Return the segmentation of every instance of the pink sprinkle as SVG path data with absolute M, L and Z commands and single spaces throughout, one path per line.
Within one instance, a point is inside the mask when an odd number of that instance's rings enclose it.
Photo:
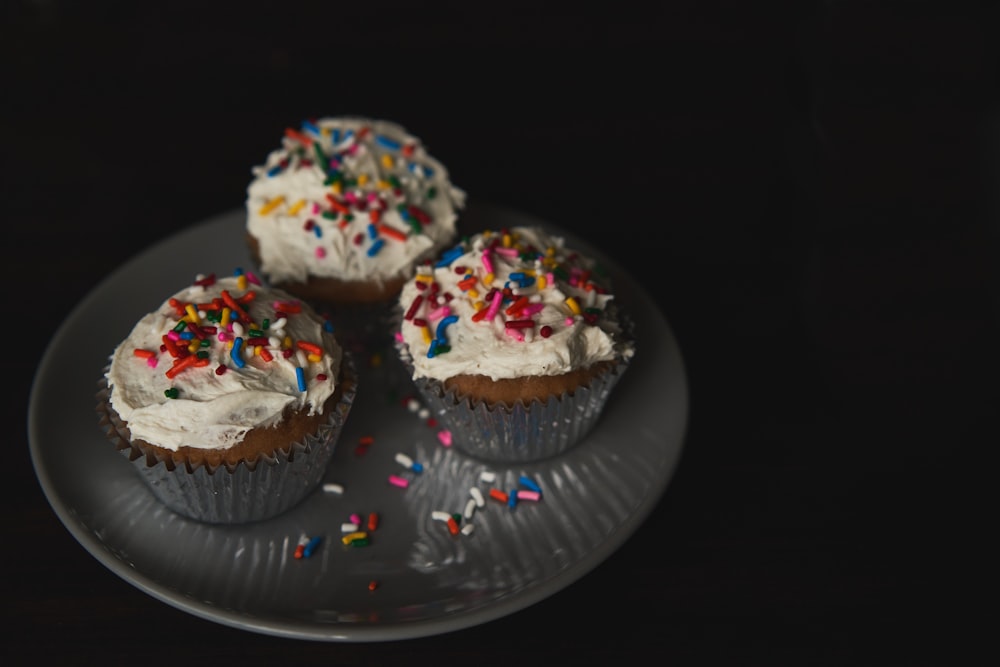
M 450 431 L 446 430 L 442 430 L 437 433 L 437 437 L 444 447 L 450 447 L 452 444 L 452 435 Z
M 361 519 L 360 515 L 356 513 L 352 513 L 349 518 L 351 523 L 358 525 L 362 524 L 361 523 Z
M 316 256 L 321 259 L 326 257 L 326 253 L 325 249 L 321 247 L 317 247 L 315 251 Z
M 565 325 L 567 326 L 571 326 L 574 324 L 574 320 L 572 316 L 568 316 L 565 320 Z
M 513 248 L 496 247 L 493 251 L 506 257 L 517 257 L 519 253 L 517 249 Z
M 436 320 L 440 319 L 449 315 L 451 311 L 450 306 L 444 305 L 427 314 L 427 320 Z
M 156 368 L 158 363 L 158 359 L 155 357 L 149 357 L 146 361 L 148 366 L 151 368 Z
M 488 273 L 494 273 L 494 269 L 491 258 L 489 256 L 489 249 L 484 249 L 481 259 L 483 265 L 485 269 Z
M 524 500 L 537 501 L 540 499 L 540 495 L 537 491 L 525 490 L 517 490 L 517 500 Z
M 397 330 L 394 334 L 394 337 L 396 341 L 401 343 L 403 341 L 403 337 L 401 332 Z
M 262 284 L 257 276 L 252 272 L 247 271 L 245 274 L 249 282 L 256 285 L 260 286 Z
M 219 341 L 224 342 L 232 339 L 232 336 L 228 332 L 224 331 L 220 331 L 217 336 Z
M 312 207 L 312 214 L 316 215 L 320 214 L 321 210 L 318 203 L 317 202 L 313 202 Z
M 522 342 L 525 340 L 525 336 L 522 330 L 510 328 L 505 328 L 505 333 L 510 337 Z
M 176 331 L 172 330 L 167 332 L 167 335 L 171 340 L 176 341 L 180 340 L 180 334 Z
M 410 482 L 406 479 L 395 475 L 389 475 L 388 479 L 389 483 L 397 487 L 402 488 L 407 488 Z
M 488 309 L 484 319 L 488 321 L 492 321 L 500 307 L 502 298 L 502 292 L 498 289 L 494 294 L 492 301 Z
M 528 317 L 540 311 L 544 308 L 544 303 L 532 303 L 525 307 L 522 311 L 522 317 Z

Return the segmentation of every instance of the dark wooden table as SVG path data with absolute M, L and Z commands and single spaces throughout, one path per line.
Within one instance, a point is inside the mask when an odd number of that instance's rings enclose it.
M 996 447 L 998 181 L 995 70 L 989 67 L 998 16 L 969 4 L 826 2 L 785 3 L 663 3 L 659 9 L 612 5 L 566 13 L 510 2 L 487 13 L 455 2 L 448 12 L 400 2 L 347 8 L 324 3 L 219 8 L 17 1 L 2 11 L 1 177 L 6 313 L 8 460 L 3 481 L 5 664 L 77 664 L 88 658 L 112 664 L 519 664 L 536 660 L 551 664 L 898 665 L 965 665 L 981 626 L 971 604 L 983 595 L 981 536 L 990 534 L 996 519 L 980 516 L 994 481 L 981 452 Z M 29 391 L 38 362 L 64 316 L 108 274 L 141 250 L 213 215 L 241 207 L 250 172 L 287 126 L 310 116 L 352 112 L 397 120 L 419 135 L 473 198 L 514 208 L 573 229 L 627 266 L 655 298 L 678 337 L 689 373 L 691 408 L 684 455 L 661 502 L 637 533 L 599 567 L 556 595 L 500 620 L 445 635 L 377 644 L 332 644 L 259 635 L 203 620 L 155 600 L 110 572 L 73 540 L 47 502 L 32 470 L 26 424 Z

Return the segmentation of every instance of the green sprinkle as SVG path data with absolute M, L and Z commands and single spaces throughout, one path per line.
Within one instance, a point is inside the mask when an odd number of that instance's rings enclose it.
M 357 538 L 351 541 L 350 544 L 353 547 L 361 547 L 369 545 L 369 540 L 366 536 L 365 538 Z
M 429 187 L 426 192 L 426 198 L 429 199 L 433 199 L 436 197 L 437 193 L 437 189 L 434 187 Z
M 322 150 L 322 149 L 318 142 L 314 142 L 313 145 L 316 155 L 317 162 L 318 162 L 324 172 L 329 171 L 329 165 L 326 157 Z
M 165 396 L 170 399 L 176 399 L 179 394 L 179 390 L 176 388 L 169 388 L 164 391 Z
M 173 329 L 173 331 L 178 332 L 180 332 L 187 328 L 186 321 L 182 320 L 178 322 L 178 323 Z
M 321 214 L 324 219 L 337 220 L 338 214 L 334 211 L 325 211 Z
M 269 318 L 265 318 L 262 322 L 262 329 L 265 330 L 269 329 Z

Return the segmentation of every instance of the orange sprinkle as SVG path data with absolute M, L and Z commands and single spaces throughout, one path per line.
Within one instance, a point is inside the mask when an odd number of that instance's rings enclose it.
M 199 359 L 196 355 L 189 355 L 184 357 L 177 359 L 172 366 L 165 373 L 167 377 L 172 379 L 182 371 L 189 367 L 194 366 Z
M 406 241 L 408 237 L 406 234 L 381 222 L 377 227 L 380 234 L 384 235 L 399 241 Z
M 134 356 L 146 359 L 149 359 L 155 357 L 156 353 L 148 350 L 136 348 L 133 351 Z
M 300 142 L 306 146 L 311 146 L 313 142 L 311 138 L 292 128 L 286 128 L 285 133 L 286 136 Z
M 509 498 L 507 494 L 500 490 L 496 488 L 492 488 L 489 492 L 489 496 L 494 499 L 504 503 L 508 502 Z
M 375 531 L 378 525 L 379 519 L 378 514 L 373 512 L 369 514 L 367 522 L 367 527 L 369 532 Z
M 321 347 L 313 343 L 308 342 L 299 340 L 300 341 L 296 341 L 296 346 L 299 348 L 317 355 L 322 355 L 323 351 Z

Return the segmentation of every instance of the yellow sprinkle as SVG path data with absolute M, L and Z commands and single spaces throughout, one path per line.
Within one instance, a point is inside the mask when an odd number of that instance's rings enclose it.
M 429 345 L 431 343 L 432 339 L 430 331 L 427 326 L 421 327 L 424 342 Z
M 539 290 L 545 289 L 547 283 L 546 279 L 544 275 L 538 275 L 537 278 L 537 285 Z
M 383 154 L 381 160 L 383 166 L 388 169 L 391 169 L 394 165 L 392 157 L 388 154 Z
M 323 136 L 328 137 L 332 134 L 331 128 L 327 127 L 324 127 L 320 129 Z
M 467 291 L 467 294 L 468 298 L 473 299 L 478 298 L 479 294 L 478 290 L 472 288 Z
M 391 185 L 387 180 L 379 179 L 376 183 L 376 187 L 379 189 L 390 189 Z
M 292 205 L 289 209 L 288 213 L 291 215 L 295 215 L 304 207 L 306 203 L 304 199 L 300 199 Z
M 344 545 L 348 545 L 356 539 L 362 539 L 367 538 L 368 534 L 364 531 L 355 531 L 357 532 L 348 533 L 342 536 L 342 541 Z
M 262 206 L 259 211 L 259 215 L 266 215 L 270 213 L 284 202 L 284 196 L 279 195 Z
M 414 277 L 415 281 L 426 285 L 433 282 L 433 276 L 419 274 Z
M 362 187 L 366 185 L 369 177 L 367 173 L 362 173 L 357 177 L 357 181 L 358 185 Z
M 243 273 L 237 277 L 237 285 L 240 290 L 246 290 L 248 285 L 248 278 Z
M 581 311 L 579 306 L 576 301 L 573 297 L 567 297 L 565 302 L 570 308 L 574 315 L 580 315 Z
M 285 336 L 281 343 L 282 348 L 287 349 L 291 348 L 292 346 L 292 340 L 290 336 Z
M 479 310 L 483 309 L 486 305 L 484 301 L 478 300 L 480 301 L 475 301 L 473 304 L 474 309 L 478 311 Z
M 231 315 L 231 308 L 227 306 L 223 307 L 220 322 L 220 327 L 226 327 L 229 323 Z
M 512 247 L 512 238 L 510 234 L 504 234 L 502 240 L 503 247 L 508 248 Z
M 253 347 L 253 352 L 254 356 L 260 356 L 262 346 L 258 345 L 254 346 Z
M 199 340 L 195 339 L 190 342 L 187 348 L 189 352 L 193 354 L 197 352 L 200 346 Z
M 189 321 L 196 325 L 200 325 L 200 319 L 197 311 L 192 304 L 188 304 L 185 308 L 186 312 L 187 312 Z
M 483 284 L 488 286 L 491 285 L 495 277 L 492 272 L 485 275 L 482 280 Z
M 554 257 L 555 253 L 555 247 L 551 246 L 548 246 L 546 250 L 546 256 L 552 258 L 550 257 Z
M 315 354 L 308 354 L 307 359 L 311 362 L 317 363 L 321 361 L 322 357 L 321 355 Z

